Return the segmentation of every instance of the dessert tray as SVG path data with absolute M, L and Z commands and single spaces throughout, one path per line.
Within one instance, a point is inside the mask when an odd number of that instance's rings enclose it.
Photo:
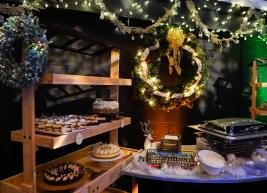
M 55 116 L 43 116 L 39 118 L 36 118 L 35 127 L 36 132 L 41 133 L 55 135 L 62 135 L 80 132 L 80 131 L 87 130 L 93 127 L 95 127 L 101 124 L 107 123 L 107 121 L 104 117 L 100 117 L 96 115 L 75 115 L 57 116 L 53 115 Z
M 73 189 L 82 185 L 88 177 L 88 174 L 85 169 L 84 166 L 76 162 L 65 162 L 53 166 L 40 173 L 37 177 L 37 186 L 42 189 L 46 190 L 55 191 L 60 191 L 64 190 Z
M 74 189 L 79 187 L 87 180 L 89 176 L 87 172 L 85 172 L 83 177 L 79 180 L 73 183 L 65 185 L 51 185 L 44 182 L 43 177 L 44 179 L 44 174 L 37 175 L 37 187 L 43 189 L 43 190 L 54 191 L 61 191 Z
M 54 191 L 61 191 L 74 189 L 79 187 L 83 185 L 83 183 L 87 180 L 89 176 L 87 172 L 85 172 L 83 177 L 79 180 L 73 183 L 65 185 L 50 185 L 44 182 L 43 177 L 44 179 L 44 175 L 43 174 L 37 175 L 37 187 L 43 189 L 43 190 Z
M 35 128 L 37 129 L 35 129 L 36 132 L 46 134 L 59 136 L 61 135 L 65 135 L 69 134 L 78 133 L 85 130 L 89 130 L 88 129 L 96 127 L 100 125 L 106 124 L 108 123 L 100 123 L 102 124 L 91 126 L 87 126 L 86 128 L 80 129 L 76 129 L 70 132 L 61 132 L 57 131 L 59 132 L 53 131 L 48 131 L 40 129 Z

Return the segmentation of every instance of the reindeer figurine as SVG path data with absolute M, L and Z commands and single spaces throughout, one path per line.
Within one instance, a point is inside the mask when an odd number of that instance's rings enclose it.
M 146 137 L 144 144 L 144 148 L 145 150 L 150 149 L 151 149 L 152 145 L 151 141 L 154 139 L 152 137 L 153 131 L 151 127 L 149 127 L 151 123 L 149 119 L 148 122 L 141 122 L 140 120 L 140 124 L 143 132 L 144 132 L 144 136 Z

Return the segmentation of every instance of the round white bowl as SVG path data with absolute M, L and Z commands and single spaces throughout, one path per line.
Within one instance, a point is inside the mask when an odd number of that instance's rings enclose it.
M 216 175 L 220 174 L 223 170 L 225 166 L 226 161 L 225 160 L 221 155 L 213 151 L 207 150 L 202 150 L 197 153 L 197 155 L 199 160 L 202 167 L 205 172 L 211 175 Z

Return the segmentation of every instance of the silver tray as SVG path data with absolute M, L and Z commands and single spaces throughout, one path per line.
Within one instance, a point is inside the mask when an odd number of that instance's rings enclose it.
M 204 126 L 202 125 L 189 125 L 191 126 L 187 126 L 189 127 L 199 131 L 213 135 L 224 139 L 231 140 L 241 140 L 245 139 L 258 138 L 267 136 L 267 132 L 264 132 L 252 134 L 236 136 L 231 136 L 216 132 L 211 131 L 204 128 L 200 128 Z

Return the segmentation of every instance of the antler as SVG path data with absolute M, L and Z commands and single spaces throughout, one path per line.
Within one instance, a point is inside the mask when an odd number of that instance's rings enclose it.
M 152 134 L 153 132 L 152 128 L 148 126 L 152 123 L 151 122 L 149 119 L 148 122 L 141 122 L 140 120 L 140 124 L 142 128 L 142 131 L 146 134 Z

